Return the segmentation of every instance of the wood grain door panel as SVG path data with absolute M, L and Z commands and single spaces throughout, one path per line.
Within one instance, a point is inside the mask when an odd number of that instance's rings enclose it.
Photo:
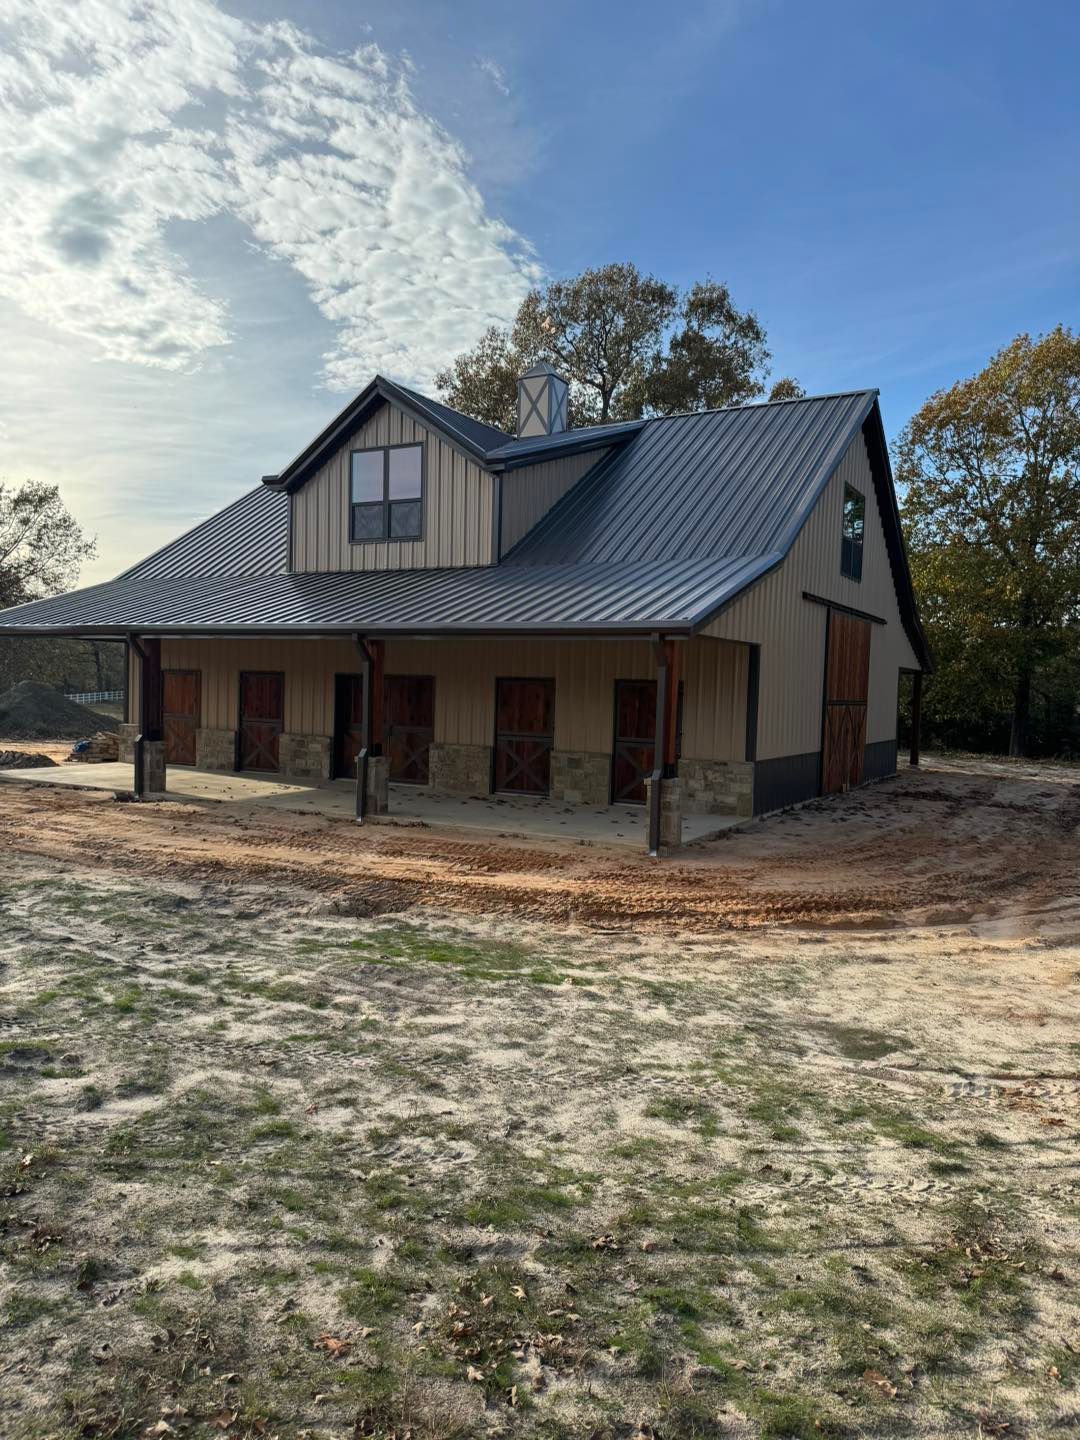
M 431 676 L 389 675 L 385 677 L 385 701 L 386 745 L 389 762 L 389 778 L 393 782 L 426 785 L 430 778 L 430 749 L 434 732 L 434 680 Z
M 278 771 L 279 767 L 279 746 L 284 724 L 284 675 L 279 672 L 240 672 L 240 687 L 239 763 L 242 770 Z
M 335 676 L 334 743 L 334 777 L 354 778 L 356 771 L 356 756 L 366 743 L 367 720 L 365 706 L 363 673 L 343 673 Z
M 828 615 L 825 674 L 821 788 L 823 794 L 835 793 L 859 785 L 864 776 L 871 630 L 871 623 L 832 609 Z
M 494 788 L 501 791 L 540 795 L 550 793 L 550 761 L 553 742 L 554 700 L 554 679 L 517 679 L 497 680 L 494 770 Z
M 645 804 L 646 778 L 653 771 L 655 761 L 656 703 L 656 681 L 618 680 L 615 684 L 615 730 L 612 763 L 611 799 L 613 803 Z
M 163 670 L 162 675 L 162 714 L 166 764 L 192 765 L 196 764 L 196 734 L 200 721 L 201 672 L 194 670 Z

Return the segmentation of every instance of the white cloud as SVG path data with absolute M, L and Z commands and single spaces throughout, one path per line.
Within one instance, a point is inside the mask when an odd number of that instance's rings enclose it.
M 287 21 L 258 26 L 227 15 L 209 0 L 83 0 L 64 7 L 42 7 L 38 0 L 0 0 L 0 292 L 36 321 L 93 341 L 107 359 L 188 372 L 231 341 L 227 299 L 212 289 L 217 277 L 194 275 L 178 250 L 176 222 L 203 222 L 220 215 L 243 221 L 260 248 L 293 266 L 336 335 L 325 357 L 324 382 L 333 389 L 353 388 L 377 370 L 420 384 L 488 324 L 508 319 L 539 270 L 526 242 L 487 211 L 460 147 L 413 99 L 410 64 L 368 44 L 347 55 L 331 54 Z
M 511 92 L 502 67 L 493 59 L 489 57 L 478 57 L 476 64 L 478 69 L 485 74 L 500 94 L 508 98 Z

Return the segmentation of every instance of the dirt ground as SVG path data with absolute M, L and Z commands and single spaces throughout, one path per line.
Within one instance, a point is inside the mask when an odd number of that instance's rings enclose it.
M 1041 1436 L 1080 1428 L 1080 774 L 1074 768 L 951 761 L 763 823 L 659 863 L 613 851 L 379 828 L 231 807 L 123 804 L 96 794 L 0 785 L 0 1435 L 43 1437 L 596 1437 Z

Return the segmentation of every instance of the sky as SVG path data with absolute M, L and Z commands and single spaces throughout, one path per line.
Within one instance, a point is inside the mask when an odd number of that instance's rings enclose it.
M 513 313 L 531 285 L 621 259 L 682 286 L 712 275 L 758 315 L 768 332 L 773 376 L 794 375 L 810 394 L 877 386 L 890 437 L 931 392 L 975 371 L 1014 334 L 1077 324 L 1080 295 L 1080 97 L 1075 80 L 1080 4 L 953 0 L 877 7 L 837 0 L 686 0 L 666 8 L 625 0 L 515 6 L 479 0 L 0 0 L 0 480 L 57 482 L 70 509 L 99 543 L 82 583 L 105 580 L 286 464 L 376 371 L 428 391 L 435 371 Z

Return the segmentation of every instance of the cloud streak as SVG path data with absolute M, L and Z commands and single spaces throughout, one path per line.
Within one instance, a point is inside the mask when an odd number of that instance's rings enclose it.
M 220 277 L 194 274 L 182 255 L 183 225 L 225 216 L 243 223 L 255 245 L 293 268 L 334 333 L 324 359 L 324 383 L 331 389 L 353 388 L 377 370 L 421 384 L 449 357 L 471 344 L 486 325 L 509 318 L 540 270 L 525 240 L 487 211 L 460 146 L 415 103 L 410 68 L 369 43 L 348 54 L 330 54 L 292 23 L 252 24 L 227 15 L 209 0 L 81 0 L 60 10 L 28 0 L 0 0 L 0 291 L 36 320 L 91 341 L 107 359 L 180 372 L 195 370 L 231 343 L 227 294 L 213 292 Z

